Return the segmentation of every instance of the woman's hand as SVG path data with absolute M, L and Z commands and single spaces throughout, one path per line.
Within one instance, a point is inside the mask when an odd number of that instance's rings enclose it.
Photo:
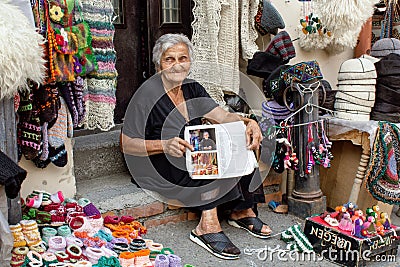
M 191 145 L 186 141 L 178 137 L 177 137 L 166 140 L 162 140 L 162 144 L 164 153 L 169 154 L 172 156 L 177 157 L 182 157 L 187 148 L 188 149 L 194 152 L 194 149 L 192 145 Z
M 262 134 L 259 126 L 257 122 L 253 120 L 249 120 L 247 121 L 246 130 L 246 138 L 247 148 L 251 150 L 255 150 L 259 148 L 262 140 Z

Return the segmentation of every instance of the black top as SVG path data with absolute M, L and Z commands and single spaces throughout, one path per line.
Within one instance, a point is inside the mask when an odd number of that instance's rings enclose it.
M 159 75 L 156 75 L 140 87 L 133 97 L 127 109 L 123 129 L 123 133 L 129 137 L 134 138 L 139 138 L 147 140 L 166 140 L 178 136 L 183 139 L 185 126 L 192 125 L 201 125 L 201 118 L 219 105 L 211 98 L 202 85 L 195 81 L 191 80 L 185 80 L 182 86 L 184 96 L 189 117 L 189 122 L 186 122 L 182 114 L 180 113 L 164 90 L 161 79 Z M 207 182 L 209 180 L 192 180 L 187 171 L 186 166 L 185 157 L 174 157 L 168 154 L 163 153 L 144 157 L 125 155 L 128 165 L 136 181 L 141 187 L 155 191 L 160 192 L 160 186 L 168 186 L 179 185 L 185 187 L 197 187 L 201 183 Z M 164 184 L 164 179 L 173 184 Z

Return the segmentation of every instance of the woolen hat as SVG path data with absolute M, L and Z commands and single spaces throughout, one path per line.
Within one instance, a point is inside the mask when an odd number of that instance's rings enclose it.
M 363 58 L 358 58 L 354 59 L 350 59 L 343 62 L 340 67 L 338 75 L 338 81 L 347 80 L 356 80 L 369 79 L 373 79 L 377 78 L 377 74 L 376 71 L 375 66 L 370 60 Z
M 335 110 L 342 111 L 358 111 L 362 112 L 369 113 L 371 112 L 372 108 L 367 106 L 364 106 L 357 104 L 350 103 L 346 101 L 339 99 L 338 98 L 335 102 L 334 106 Z
M 270 76 L 273 71 L 281 65 L 285 64 L 284 63 L 279 55 L 274 55 L 270 52 L 266 52 L 258 51 L 253 56 L 253 58 L 248 60 L 247 73 L 249 75 L 251 75 L 266 79 Z
M 321 79 L 324 77 L 323 76 L 320 69 L 319 64 L 317 61 L 313 60 L 314 61 L 301 62 L 294 65 L 293 65 L 285 70 L 282 76 L 283 80 L 286 85 L 287 86 L 291 85 L 292 82 L 305 83 L 311 81 L 315 79 Z
M 273 37 L 266 50 L 266 52 L 270 52 L 271 54 L 279 56 L 285 64 L 289 62 L 290 59 L 295 57 L 296 55 L 295 49 L 292 42 L 291 38 L 287 32 L 285 31 L 281 31 L 274 37 Z
M 262 116 L 265 118 L 272 118 L 278 120 L 283 120 L 287 118 L 291 113 L 292 112 L 288 110 L 286 106 L 283 106 L 278 103 L 274 100 L 270 100 L 268 101 L 264 101 L 262 104 Z
M 399 54 L 400 54 L 400 40 L 399 40 L 395 38 L 384 38 L 375 42 L 371 49 L 370 55 L 379 58 L 384 57 L 392 53 Z
M 278 11 L 272 4 L 269 0 L 263 0 L 263 11 L 261 19 L 261 24 L 262 28 L 266 30 L 268 32 L 275 35 L 278 31 L 278 29 L 283 29 L 285 28 L 285 24 L 282 17 L 281 16 Z
M 283 78 L 282 80 L 282 76 L 285 70 L 291 66 L 289 65 L 281 65 L 272 72 L 270 76 L 266 79 L 263 87 L 264 93 L 267 97 L 268 97 L 272 96 L 280 105 L 284 105 L 283 97 L 283 93 L 287 86 L 285 84 Z

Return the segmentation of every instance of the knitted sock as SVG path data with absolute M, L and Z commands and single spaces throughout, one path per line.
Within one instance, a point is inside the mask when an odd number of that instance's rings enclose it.
M 30 119 L 32 110 L 32 101 L 33 95 L 28 91 L 24 91 L 26 92 L 19 92 L 20 98 L 20 102 L 18 110 L 19 121 L 27 121 Z
M 26 206 L 31 207 L 38 209 L 41 205 L 43 197 L 43 195 L 41 192 L 40 194 L 32 197 L 33 198 L 28 198 L 26 202 Z
M 68 161 L 68 155 L 64 145 L 61 146 L 57 148 L 50 146 L 49 147 L 49 157 L 52 163 L 58 167 L 65 167 Z
M 38 117 L 32 115 L 30 121 L 21 121 L 18 123 L 17 130 L 18 144 L 20 145 L 21 151 L 27 160 L 31 160 L 38 156 L 41 146 L 41 130 L 40 121 Z
M 64 197 L 62 192 L 60 191 L 59 191 L 55 193 L 50 196 L 51 201 L 54 203 L 62 203 L 64 201 Z
M 180 267 L 182 266 L 181 259 L 180 257 L 174 254 L 169 254 L 171 255 L 167 255 L 169 260 L 169 267 Z
M 158 267 L 169 267 L 169 259 L 167 255 L 159 254 L 158 254 L 155 260 L 155 266 Z
M 313 251 L 313 248 L 311 244 L 305 235 L 301 230 L 299 225 L 294 225 L 289 228 L 284 232 L 282 233 L 281 238 L 284 241 L 288 243 L 289 250 L 290 249 L 297 250 L 300 252 L 309 252 Z
M 78 117 L 78 125 L 80 125 L 83 121 L 85 117 L 86 112 L 85 103 L 83 98 L 84 80 L 82 77 L 78 76 L 75 81 L 74 84 L 74 94 L 76 106 Z
M 55 120 L 56 120 L 57 116 L 58 106 L 58 90 L 56 84 L 49 84 L 38 87 L 40 88 L 35 92 L 34 103 L 36 107 L 37 105 L 39 112 L 39 117 L 41 122 L 43 123 L 45 122 L 50 123 Z
M 64 99 L 70 113 L 72 117 L 74 127 L 77 127 L 78 125 L 78 121 L 79 117 L 78 112 L 75 101 L 74 97 L 73 88 L 73 83 L 69 82 L 60 86 L 59 89 L 61 93 L 62 98 Z
M 57 148 L 63 145 L 64 143 L 67 138 L 67 129 L 68 111 L 66 105 L 66 104 L 61 98 L 60 100 L 60 107 L 58 111 L 58 117 L 56 121 L 52 127 L 48 129 L 48 138 L 49 146 L 52 146 L 53 148 Z

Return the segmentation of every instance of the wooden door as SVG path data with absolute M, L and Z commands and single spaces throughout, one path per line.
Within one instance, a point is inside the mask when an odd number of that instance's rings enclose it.
M 147 78 L 155 73 L 154 66 L 152 62 L 152 50 L 157 39 L 162 35 L 168 33 L 182 33 L 191 38 L 192 34 L 191 23 L 193 19 L 192 10 L 194 4 L 192 0 L 148 0 L 147 10 L 148 18 L 148 69 L 146 75 Z

